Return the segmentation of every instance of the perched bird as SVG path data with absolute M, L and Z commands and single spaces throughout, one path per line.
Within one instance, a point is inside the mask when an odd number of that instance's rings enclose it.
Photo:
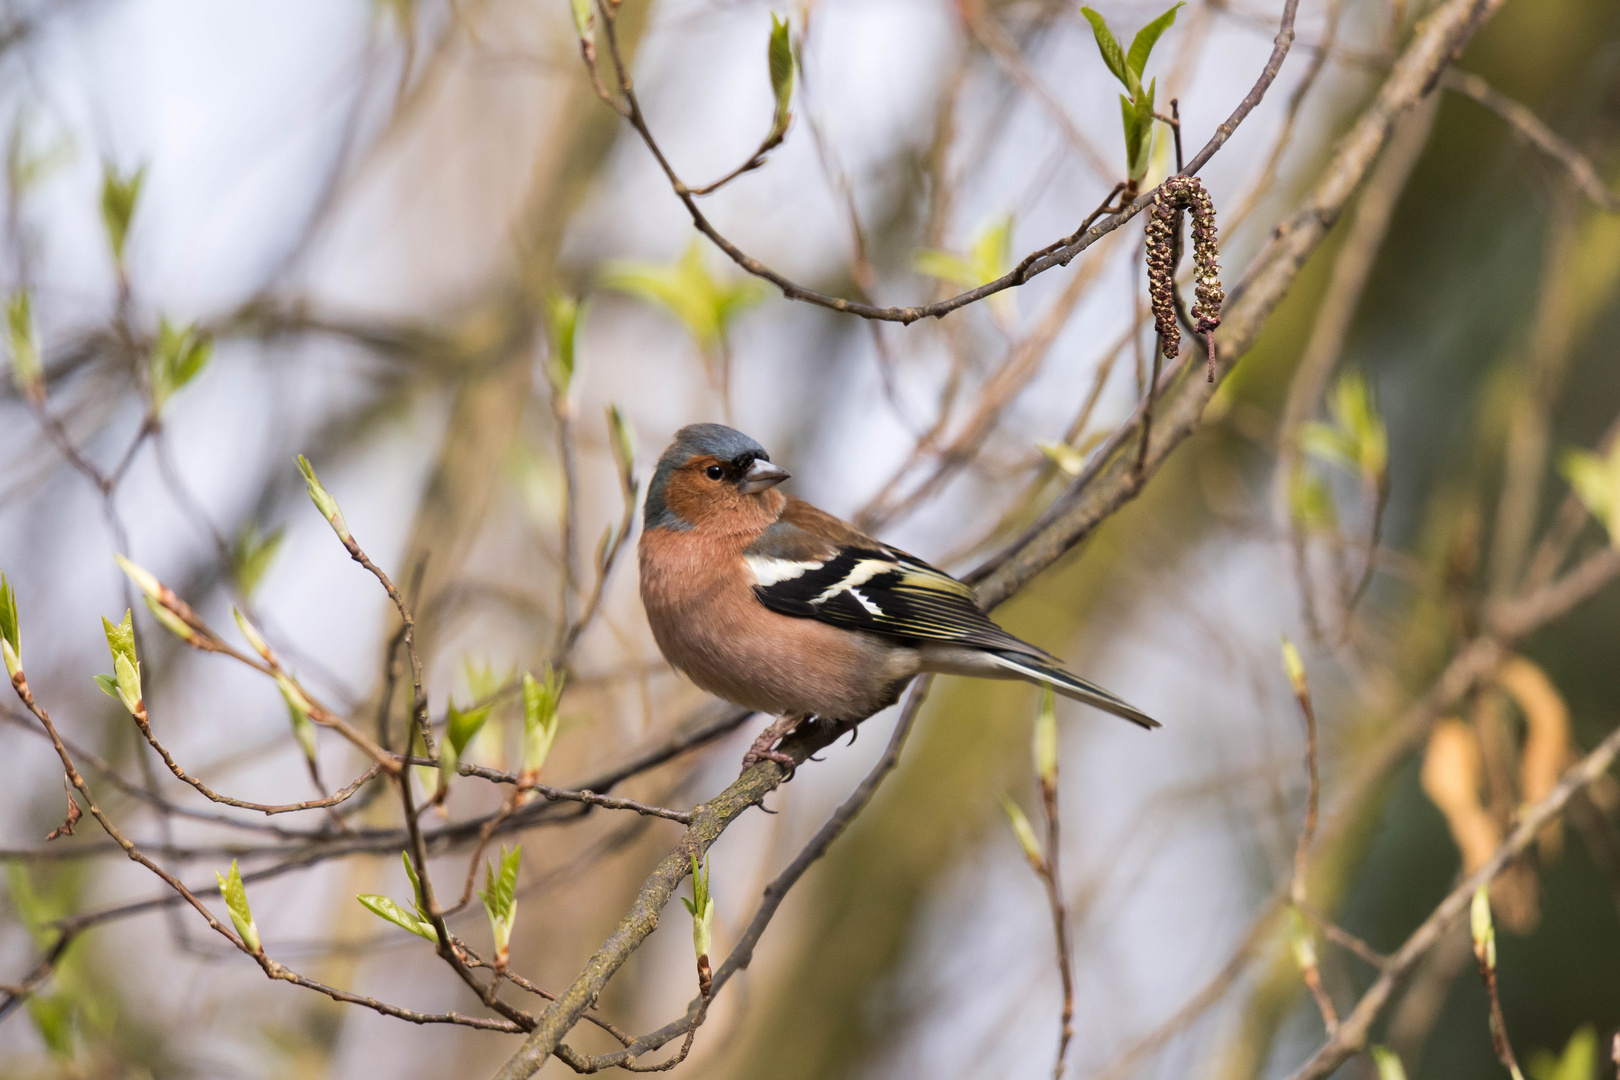
M 915 557 L 880 542 L 820 509 L 775 489 L 789 477 L 754 439 L 721 424 L 696 424 L 681 429 L 661 457 L 647 492 L 639 551 L 641 593 L 651 630 L 666 659 L 700 687 L 740 706 L 779 717 L 750 748 L 743 769 L 764 758 L 793 765 L 774 744 L 811 716 L 851 726 L 897 701 L 906 684 L 921 672 L 945 673 L 1050 684 L 1055 691 L 1152 729 L 1159 723 L 1106 690 L 1063 669 L 1056 657 L 1005 632 L 983 613 L 971 588 Z

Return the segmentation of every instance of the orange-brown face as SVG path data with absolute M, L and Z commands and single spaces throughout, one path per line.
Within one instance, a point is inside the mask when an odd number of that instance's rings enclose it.
M 741 490 L 744 482 L 743 470 L 734 463 L 708 455 L 695 455 L 669 476 L 664 498 L 668 509 L 680 518 L 696 526 L 720 527 L 739 530 L 758 530 L 773 522 L 779 514 L 785 497 L 774 488 L 747 495 Z

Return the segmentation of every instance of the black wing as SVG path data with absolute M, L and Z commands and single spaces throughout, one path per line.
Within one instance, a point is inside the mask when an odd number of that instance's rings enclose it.
M 843 547 L 826 559 L 783 559 L 752 553 L 748 560 L 758 579 L 754 592 L 769 609 L 785 615 L 809 618 L 910 643 L 938 642 L 1045 656 L 1050 655 L 1011 635 L 992 622 L 979 607 L 973 589 L 913 556 L 885 547 Z

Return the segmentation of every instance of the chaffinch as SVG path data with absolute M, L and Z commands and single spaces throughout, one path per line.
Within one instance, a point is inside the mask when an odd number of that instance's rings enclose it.
M 983 614 L 970 587 L 915 557 L 877 541 L 828 513 L 775 489 L 789 476 L 754 439 L 721 424 L 698 424 L 682 428 L 660 458 L 646 498 L 639 554 L 641 593 L 651 630 L 664 656 L 698 686 L 738 705 L 780 718 L 761 735 L 744 759 L 744 769 L 763 758 L 793 764 L 774 744 L 811 715 L 850 726 L 895 703 L 911 678 L 926 672 L 1029 681 L 1152 729 L 1159 723 L 1106 690 L 1063 669 L 1056 657 L 1007 633 Z

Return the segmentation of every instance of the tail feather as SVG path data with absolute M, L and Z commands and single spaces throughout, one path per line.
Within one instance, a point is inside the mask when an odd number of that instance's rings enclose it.
M 1083 679 L 1055 665 L 1032 655 L 1007 651 L 987 651 L 982 654 L 998 666 L 1030 682 L 1051 685 L 1055 692 L 1131 721 L 1146 729 L 1153 729 L 1161 726 L 1159 722 L 1100 686 Z

